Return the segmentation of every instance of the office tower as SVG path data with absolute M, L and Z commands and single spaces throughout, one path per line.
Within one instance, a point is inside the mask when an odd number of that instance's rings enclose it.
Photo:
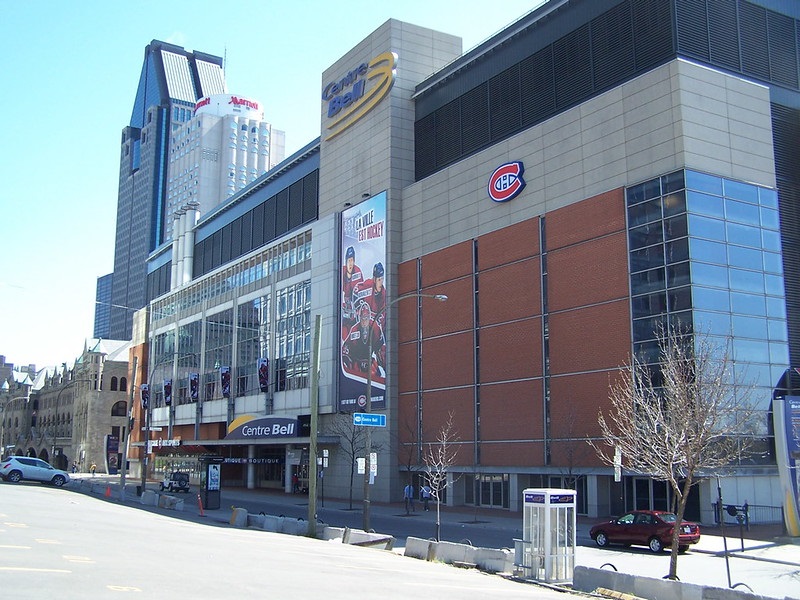
M 189 52 L 178 46 L 154 40 L 145 49 L 144 60 L 129 125 L 123 129 L 121 140 L 120 172 L 115 243 L 114 273 L 112 288 L 112 308 L 110 316 L 110 336 L 114 339 L 131 339 L 132 312 L 147 303 L 145 262 L 148 254 L 165 240 L 166 231 L 167 173 L 172 133 L 192 118 L 196 101 L 202 97 L 225 92 L 225 85 L 222 58 L 198 52 Z
M 95 315 L 93 337 L 100 339 L 110 339 L 110 319 L 113 273 L 108 274 L 97 278 L 96 293 Z
M 237 191 L 244 188 L 284 159 L 284 132 L 275 130 L 264 119 L 263 104 L 256 100 L 233 94 L 219 94 L 199 99 L 194 109 L 192 118 L 172 132 L 169 161 L 164 242 L 177 237 L 173 232 L 174 222 L 196 217 L 195 208 L 202 217 Z

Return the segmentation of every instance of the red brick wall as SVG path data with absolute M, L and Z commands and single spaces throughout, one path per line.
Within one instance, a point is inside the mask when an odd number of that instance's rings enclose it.
M 429 339 L 424 340 L 422 346 L 422 379 L 423 389 L 434 389 L 457 386 L 472 385 L 475 380 L 474 373 L 473 332 L 469 331 L 448 336 Z
M 494 268 L 487 271 L 481 271 L 478 276 L 480 316 L 480 326 L 497 323 L 503 323 L 530 316 L 541 314 L 541 271 L 539 257 Z
M 613 302 L 588 306 L 583 308 L 549 315 L 550 341 L 550 371 L 553 376 L 589 370 L 616 368 L 627 360 L 630 344 L 629 303 L 625 298 Z
M 519 320 L 491 327 L 485 327 L 480 330 L 480 382 L 489 383 L 542 376 L 542 352 L 541 317 Z
M 475 389 L 480 401 L 480 450 L 482 466 L 544 466 L 543 348 L 541 283 L 540 218 L 534 218 L 399 265 L 400 292 L 444 293 L 450 298 L 446 303 L 422 301 L 422 392 L 425 435 L 433 437 L 450 412 L 463 446 L 459 460 L 472 465 L 472 437 L 475 425 Z M 628 359 L 630 340 L 629 280 L 623 190 L 616 190 L 546 214 L 547 272 L 550 376 L 550 465 L 560 467 L 595 466 L 600 463 L 584 438 L 598 435 L 597 410 L 608 405 L 608 381 Z M 398 303 L 400 333 L 399 376 L 401 418 L 415 418 L 417 391 L 417 300 Z M 400 444 L 410 442 L 400 430 Z M 473 252 L 477 253 L 477 272 Z M 473 372 L 477 361 L 478 377 Z
M 543 420 L 542 384 L 540 380 L 509 382 L 503 385 L 481 385 L 480 404 L 481 425 L 480 429 L 481 439 L 485 441 L 515 439 L 543 439 Z
M 470 276 L 473 271 L 472 267 L 473 261 L 472 254 L 473 243 L 468 241 L 450 247 L 423 257 L 421 263 L 422 287 L 425 288 L 461 277 Z
M 425 392 L 422 397 L 423 413 L 423 442 L 435 442 L 441 427 L 447 420 L 452 414 L 453 433 L 462 442 L 474 441 L 474 405 L 473 390 L 469 388 L 458 388 Z
M 534 218 L 479 237 L 478 267 L 480 271 L 507 264 L 526 258 L 538 256 L 540 243 L 539 239 L 539 219 Z
M 498 465 L 516 467 L 532 467 L 544 464 L 542 458 L 544 451 L 544 445 L 542 441 L 515 441 L 502 443 L 492 442 L 485 442 L 480 444 L 481 460 L 481 465 Z

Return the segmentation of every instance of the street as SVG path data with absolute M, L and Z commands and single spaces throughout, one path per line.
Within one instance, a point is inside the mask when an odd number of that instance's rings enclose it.
M 548 598 L 549 590 L 485 574 L 399 556 L 408 536 L 431 538 L 435 529 L 435 508 L 406 515 L 400 504 L 372 506 L 372 528 L 396 537 L 395 553 L 229 526 L 233 507 L 247 508 L 248 512 L 308 518 L 308 497 L 261 490 L 224 489 L 220 508 L 200 514 L 196 493 L 178 495 L 185 503 L 182 511 L 144 507 L 133 492 L 120 504 L 118 477 L 88 477 L 61 490 L 34 484 L 0 484 L 0 590 L 15 589 L 15 598 L 42 598 L 27 587 L 33 581 L 63 597 L 107 597 L 110 591 L 134 591 L 150 598 L 177 587 L 194 598 L 229 596 L 233 592 L 245 599 L 268 590 L 284 598 L 305 598 L 310 588 L 323 583 L 327 597 L 344 598 L 379 587 L 382 596 L 398 598 L 427 590 L 449 598 L 456 589 L 461 597 Z M 699 544 L 678 559 L 678 574 L 682 582 L 726 588 L 738 584 L 737 589 L 773 598 L 800 598 L 800 546 L 761 539 L 739 539 L 736 531 L 728 531 L 729 561 L 725 561 L 722 538 L 704 533 Z M 451 508 L 442 510 L 442 539 L 493 548 L 513 547 L 513 539 L 523 537 L 519 516 L 503 512 Z M 588 520 L 580 519 L 577 531 L 576 566 L 610 569 L 660 580 L 668 571 L 669 553 L 654 554 L 645 548 L 597 548 L 588 536 Z M 329 525 L 361 528 L 361 505 L 335 499 L 318 504 L 318 518 Z M 556 598 L 571 597 L 560 592 Z
M 332 600 L 352 600 L 354 595 L 395 599 L 417 597 L 480 599 L 488 598 L 562 600 L 573 596 L 534 585 L 516 582 L 497 576 L 399 556 L 395 553 L 254 530 L 231 528 L 214 520 L 203 524 L 138 509 L 90 495 L 30 483 L 14 484 L 0 483 L 0 586 L 4 597 L 18 599 L 91 599 L 133 594 L 141 599 L 175 597 L 199 599 L 235 598 L 307 598 L 320 595 Z

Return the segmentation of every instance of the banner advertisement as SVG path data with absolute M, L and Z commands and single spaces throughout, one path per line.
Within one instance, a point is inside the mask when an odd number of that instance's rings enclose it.
M 386 343 L 384 327 L 386 315 L 387 287 L 391 282 L 386 282 L 386 213 L 387 197 L 384 191 L 342 213 L 340 268 L 341 274 L 340 292 L 341 296 L 340 319 L 341 338 L 338 411 L 362 411 L 366 404 L 366 388 L 368 377 L 371 378 L 371 409 L 385 409 L 385 383 Z
M 784 496 L 784 518 L 787 531 L 790 536 L 800 536 L 800 396 L 787 396 L 783 398 L 777 398 L 773 400 L 773 414 L 775 434 L 776 455 L 781 486 Z
M 230 398 L 230 390 L 231 374 L 231 370 L 229 366 L 222 366 L 220 369 L 221 378 L 221 382 L 222 396 L 226 398 Z
M 191 401 L 196 402 L 199 396 L 199 373 L 190 373 L 189 375 L 190 397 Z
M 165 379 L 163 385 L 164 403 L 166 406 L 170 406 L 172 402 L 172 379 Z
M 257 371 L 258 373 L 259 386 L 261 392 L 269 392 L 269 360 L 266 358 L 259 358 L 257 363 L 258 367 Z
M 149 388 L 149 384 L 140 384 L 141 402 L 141 406 L 143 410 L 148 409 L 149 405 L 149 399 L 150 393 Z

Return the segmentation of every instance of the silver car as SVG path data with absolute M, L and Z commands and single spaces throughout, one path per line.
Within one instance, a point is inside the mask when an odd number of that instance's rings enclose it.
M 60 487 L 69 481 L 69 476 L 67 472 L 55 468 L 45 461 L 40 459 L 31 457 L 13 456 L 0 463 L 0 476 L 3 480 L 16 483 L 22 480 L 27 480 L 38 481 Z

